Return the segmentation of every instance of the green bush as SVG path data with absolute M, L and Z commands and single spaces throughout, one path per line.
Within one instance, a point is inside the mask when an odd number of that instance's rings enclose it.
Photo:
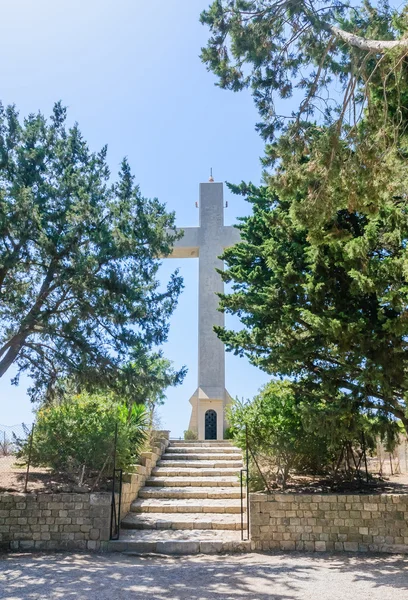
M 86 479 L 96 473 L 101 475 L 109 474 L 113 467 L 113 455 L 116 423 L 118 427 L 116 454 L 116 466 L 125 470 L 131 469 L 145 443 L 147 435 L 147 415 L 143 405 L 133 405 L 130 409 L 126 404 L 115 401 L 112 397 L 101 394 L 80 394 L 55 405 L 44 406 L 38 409 L 33 439 L 31 462 L 33 466 L 47 467 L 57 472 L 64 472 L 72 474 L 83 473 Z M 26 458 L 30 444 L 26 443 L 21 450 L 20 455 Z
M 299 471 L 311 474 L 322 473 L 333 458 L 326 439 L 316 436 L 314 432 L 307 431 L 303 425 L 301 406 L 293 393 L 289 382 L 281 382 L 271 381 L 261 391 L 251 402 L 245 403 L 236 400 L 229 406 L 228 415 L 231 430 L 237 444 L 244 450 L 247 430 L 249 445 L 252 451 L 261 463 L 267 477 L 277 479 L 285 486 L 290 470 Z
M 191 430 L 187 430 L 185 431 L 184 432 L 184 440 L 187 441 L 193 441 L 198 439 L 198 437 L 197 433 Z
M 359 479 L 364 468 L 363 451 L 373 452 L 378 439 L 382 440 L 390 451 L 394 448 L 402 427 L 397 421 L 391 422 L 377 414 L 359 410 L 358 405 L 354 406 L 344 400 L 341 394 L 326 400 L 316 392 L 315 402 L 312 407 L 297 396 L 290 381 L 272 381 L 266 385 L 252 401 L 246 403 L 235 400 L 228 409 L 228 418 L 231 425 L 231 431 L 238 446 L 245 450 L 247 435 L 250 448 L 257 459 L 267 480 L 272 480 L 285 486 L 290 472 L 311 475 L 327 475 L 332 482 L 338 479 Z M 254 486 L 266 487 L 252 459 L 251 480 Z
M 227 440 L 233 440 L 234 438 L 234 429 L 230 427 L 227 427 L 224 432 L 224 439 Z

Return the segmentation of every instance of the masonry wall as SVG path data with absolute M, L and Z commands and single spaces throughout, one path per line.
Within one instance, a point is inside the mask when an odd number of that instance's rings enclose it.
M 150 477 L 152 470 L 169 444 L 169 431 L 152 431 L 152 438 L 151 451 L 142 453 L 140 459 L 140 464 L 135 467 L 135 472 L 130 474 L 123 474 L 123 481 L 122 490 L 121 513 L 122 519 L 130 510 L 131 504 L 137 496 L 140 490 L 145 484 L 147 478 Z
M 338 551 L 408 553 L 408 495 L 385 494 L 381 495 L 330 495 L 273 494 L 253 493 L 250 497 L 250 508 L 251 544 L 253 550 L 274 550 Z
M 78 549 L 99 550 L 102 544 L 109 539 L 111 494 L 107 493 L 83 494 L 26 494 L 4 493 L 0 495 L 0 548 L 7 550 L 30 549 L 45 549 L 49 550 L 64 549 Z
M 110 536 L 111 493 L 88 493 L 34 494 L 0 493 L 0 549 L 9 550 L 35 550 L 89 550 L 96 551 L 105 549 Z M 152 469 L 169 443 L 169 431 L 153 432 L 152 450 L 141 454 L 140 463 L 133 474 L 124 474 L 122 493 L 121 511 L 122 517 L 129 511 L 130 505 L 151 473 Z

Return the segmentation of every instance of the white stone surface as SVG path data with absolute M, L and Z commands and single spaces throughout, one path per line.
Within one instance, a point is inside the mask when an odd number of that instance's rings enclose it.
M 217 295 L 224 292 L 224 284 L 217 270 L 223 270 L 224 266 L 219 257 L 226 248 L 240 241 L 240 232 L 234 227 L 224 225 L 223 183 L 200 183 L 199 227 L 184 228 L 184 237 L 175 243 L 171 257 L 180 258 L 199 257 L 199 267 L 198 356 L 198 381 L 197 388 L 190 400 L 192 411 L 189 428 L 197 433 L 200 440 L 205 439 L 205 414 L 207 410 L 214 410 L 217 414 L 217 439 L 222 441 L 226 427 L 225 408 L 231 399 L 225 387 L 225 346 L 218 338 L 213 330 L 214 326 L 224 327 L 225 315 L 218 311 L 219 299 Z
M 148 479 L 145 486 L 139 493 L 139 497 L 132 503 L 131 511 L 122 521 L 122 533 L 119 545 L 113 545 L 113 549 L 125 549 L 140 552 L 184 553 L 243 551 L 238 533 L 241 529 L 241 492 L 238 476 L 240 467 L 232 467 L 236 463 L 242 466 L 242 454 L 229 442 L 222 445 L 216 442 L 202 446 L 199 441 L 188 445 L 188 452 L 171 452 L 175 449 L 179 451 L 186 448 L 170 444 L 162 458 L 162 464 L 172 463 L 166 457 L 177 457 L 175 468 L 156 468 L 154 472 L 161 472 L 161 478 L 154 475 Z M 220 476 L 219 471 L 215 465 L 223 461 L 229 466 L 226 477 Z M 185 532 L 175 536 L 170 534 L 174 531 Z M 169 470 L 181 476 L 168 475 Z M 138 538 L 140 531 L 149 532 Z M 196 461 L 196 456 L 206 459 Z M 154 534 L 160 531 L 160 537 Z M 219 532 L 215 537 L 213 531 Z M 208 472 L 213 473 L 209 478 Z

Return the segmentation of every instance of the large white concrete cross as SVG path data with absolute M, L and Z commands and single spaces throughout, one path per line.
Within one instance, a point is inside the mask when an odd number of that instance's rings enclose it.
M 214 325 L 224 327 L 225 319 L 224 314 L 218 311 L 219 299 L 216 293 L 224 293 L 224 283 L 216 269 L 223 270 L 223 261 L 218 258 L 226 248 L 232 246 L 240 240 L 240 231 L 233 227 L 224 225 L 223 183 L 200 183 L 199 208 L 199 227 L 188 227 L 183 229 L 184 235 L 180 240 L 174 243 L 172 258 L 199 258 L 198 313 L 198 382 L 197 389 L 191 398 L 192 412 L 189 428 L 197 433 L 199 439 L 210 439 L 212 428 L 216 420 L 216 439 L 223 439 L 225 424 L 224 410 L 231 398 L 225 388 L 225 346 L 218 338 L 213 329 Z M 212 415 L 207 411 L 215 411 L 217 419 Z

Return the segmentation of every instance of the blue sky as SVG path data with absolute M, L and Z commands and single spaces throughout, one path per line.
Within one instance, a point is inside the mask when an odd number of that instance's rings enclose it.
M 144 195 L 157 197 L 176 213 L 178 226 L 198 225 L 198 183 L 207 180 L 211 166 L 216 180 L 238 182 L 242 180 L 260 183 L 263 144 L 253 128 L 258 117 L 249 94 L 231 94 L 214 86 L 214 78 L 199 60 L 200 47 L 206 43 L 207 31 L 198 21 L 200 12 L 209 4 L 209 0 L 114 0 L 15 0 L 3 4 L 0 26 L 0 98 L 3 104 L 15 103 L 22 115 L 38 111 L 49 114 L 55 101 L 61 99 L 68 108 L 71 122 L 77 121 L 91 148 L 96 150 L 106 143 L 109 149 L 108 158 L 112 171 L 117 172 L 122 157 L 127 156 Z M 163 352 L 178 366 L 186 364 L 189 370 L 183 386 L 168 391 L 166 403 L 160 410 L 163 426 L 179 437 L 187 427 L 190 414 L 189 397 L 196 388 L 197 370 L 197 293 L 198 259 L 164 261 L 160 276 L 165 281 L 172 270 L 179 267 L 185 281 L 185 289 L 171 323 L 171 333 Z M 10 370 L 0 381 L 0 423 L 10 425 L 32 421 L 32 407 L 26 395 L 27 379 L 22 379 L 19 387 L 11 386 L 10 379 L 14 373 Z M 252 397 L 268 377 L 245 360 L 227 354 L 227 388 L 233 396 Z M 234 223 L 237 217 L 249 213 L 245 201 L 228 193 L 229 207 L 225 212 L 226 225 Z M 227 316 L 227 324 L 236 325 Z

